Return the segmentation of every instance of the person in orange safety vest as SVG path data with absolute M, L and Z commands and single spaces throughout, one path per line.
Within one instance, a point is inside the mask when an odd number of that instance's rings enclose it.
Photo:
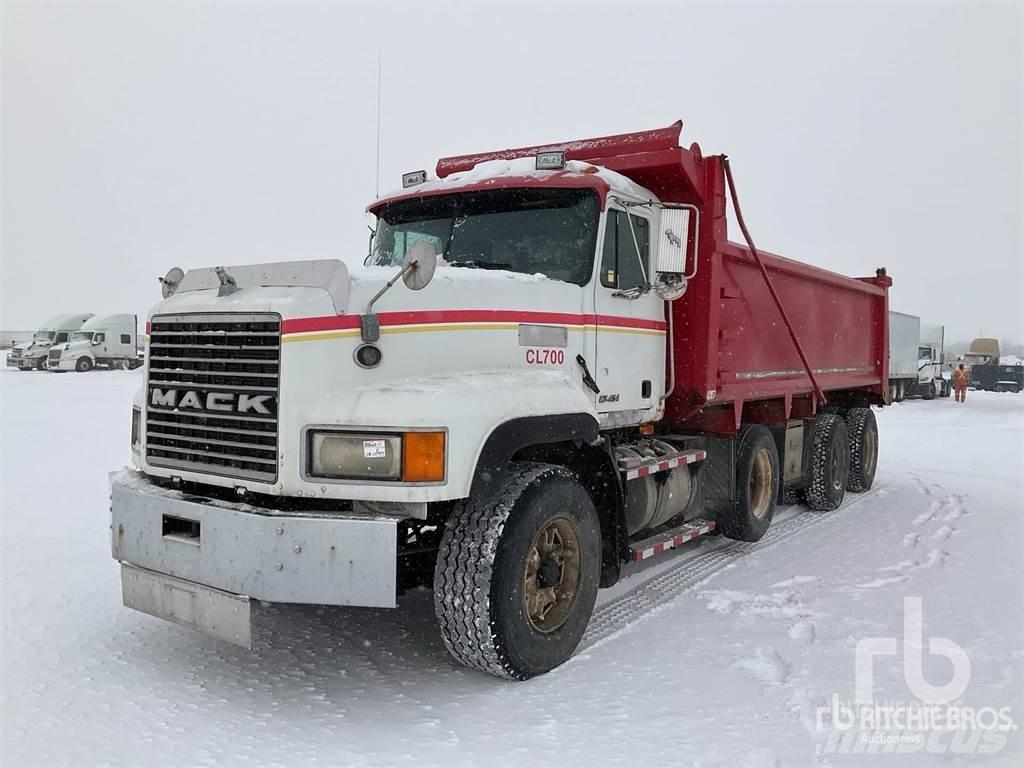
M 965 402 L 967 387 L 969 379 L 969 374 L 962 362 L 957 369 L 953 371 L 952 378 L 952 383 L 955 394 L 955 398 L 957 402 Z

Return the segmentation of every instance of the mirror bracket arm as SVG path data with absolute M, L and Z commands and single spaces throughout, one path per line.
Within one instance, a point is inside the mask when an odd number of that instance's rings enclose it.
M 373 306 L 392 286 L 408 272 L 416 267 L 416 262 L 409 262 L 369 300 L 365 313 L 360 318 L 361 340 L 366 343 L 378 341 L 380 337 L 380 325 L 378 316 L 373 311 Z

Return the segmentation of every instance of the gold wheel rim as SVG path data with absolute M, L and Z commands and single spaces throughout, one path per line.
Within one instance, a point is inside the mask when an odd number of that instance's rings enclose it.
M 582 568 L 582 554 L 579 534 L 574 524 L 566 518 L 558 517 L 547 523 L 537 534 L 528 552 L 524 569 L 523 601 L 524 610 L 532 627 L 539 632 L 547 634 L 555 631 L 566 621 L 577 596 Z
M 772 487 L 773 483 L 771 458 L 767 449 L 762 448 L 755 455 L 749 480 L 748 495 L 752 515 L 757 519 L 762 519 L 770 507 Z

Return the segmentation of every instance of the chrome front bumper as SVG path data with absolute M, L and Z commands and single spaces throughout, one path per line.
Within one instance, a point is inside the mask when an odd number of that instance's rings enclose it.
M 315 512 L 283 512 L 190 496 L 155 485 L 138 472 L 126 469 L 111 475 L 111 535 L 113 556 L 121 564 L 244 598 L 272 602 L 381 607 L 396 606 L 397 518 Z M 141 594 L 152 587 L 143 585 L 135 591 Z

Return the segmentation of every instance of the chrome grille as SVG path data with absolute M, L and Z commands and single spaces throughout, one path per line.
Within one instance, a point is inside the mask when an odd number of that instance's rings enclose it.
M 62 350 L 58 349 L 51 349 L 48 353 L 48 362 L 52 364 L 59 362 L 62 354 Z
M 150 465 L 269 482 L 276 481 L 278 446 L 278 406 L 280 362 L 280 316 L 271 314 L 185 314 L 155 316 L 151 321 L 147 383 L 146 456 Z

